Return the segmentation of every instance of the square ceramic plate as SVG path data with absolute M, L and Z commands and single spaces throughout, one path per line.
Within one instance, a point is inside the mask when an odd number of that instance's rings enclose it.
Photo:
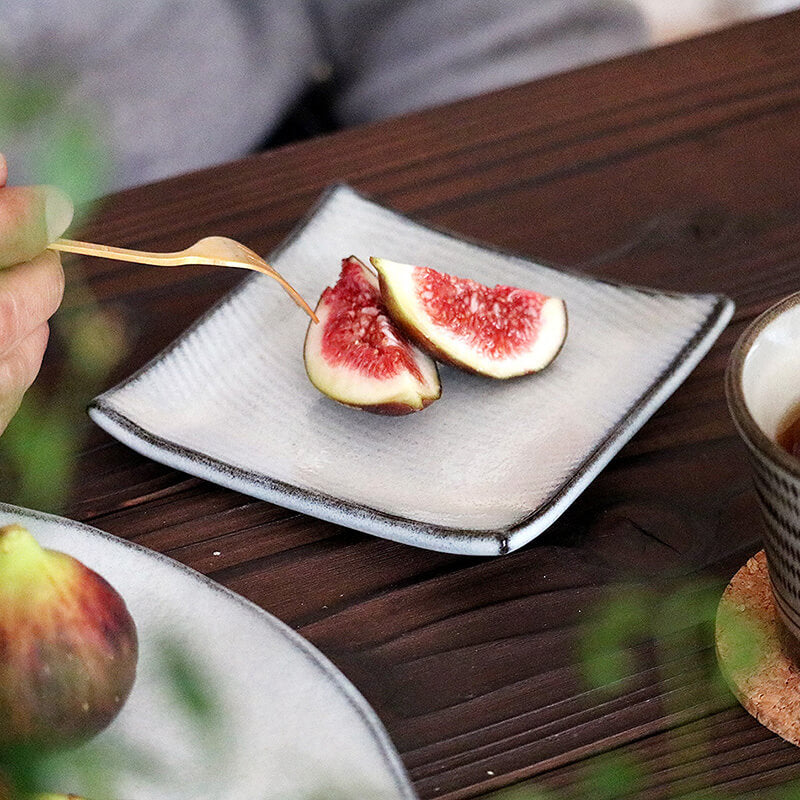
M 250 277 L 140 372 L 94 400 L 89 411 L 95 422 L 133 449 L 165 464 L 259 498 L 368 533 L 435 550 L 478 555 L 504 554 L 531 541 L 555 520 L 688 375 L 731 319 L 733 303 L 718 295 L 680 295 L 611 284 L 547 267 L 433 230 L 366 199 L 344 185 L 327 191 L 312 213 L 268 259 L 313 305 L 324 288 L 337 280 L 341 259 L 353 253 L 365 261 L 373 255 L 432 267 L 489 284 L 517 285 L 566 299 L 570 331 L 559 358 L 541 374 L 500 382 L 441 367 L 442 398 L 423 411 L 403 417 L 382 417 L 344 407 L 321 395 L 306 378 L 302 355 L 307 319 L 270 278 Z

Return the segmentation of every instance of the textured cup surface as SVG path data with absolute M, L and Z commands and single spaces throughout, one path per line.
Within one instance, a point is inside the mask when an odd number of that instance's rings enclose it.
M 731 354 L 726 373 L 726 392 L 729 408 L 735 424 L 747 447 L 757 494 L 766 526 L 765 549 L 775 602 L 783 623 L 791 634 L 800 642 L 800 462 L 775 443 L 779 428 L 786 415 L 800 402 L 800 292 L 779 302 L 756 319 L 741 336 Z

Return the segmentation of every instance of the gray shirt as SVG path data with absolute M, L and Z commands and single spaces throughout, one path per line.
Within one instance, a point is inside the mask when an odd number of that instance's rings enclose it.
M 17 184 L 36 176 L 35 153 L 65 114 L 96 110 L 95 122 L 114 162 L 113 188 L 121 188 L 242 156 L 261 143 L 306 88 L 323 75 L 332 75 L 336 118 L 345 126 L 382 118 L 527 80 L 642 46 L 647 40 L 642 21 L 630 5 L 620 0 L 241 0 L 2 0 L 0 7 L 0 62 L 13 74 L 58 76 L 59 106 L 0 140 Z

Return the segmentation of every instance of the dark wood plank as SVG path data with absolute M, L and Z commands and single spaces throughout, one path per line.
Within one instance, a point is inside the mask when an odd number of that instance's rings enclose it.
M 94 429 L 87 442 L 69 514 L 173 556 L 241 593 L 295 627 L 334 661 L 373 704 L 397 744 L 421 797 L 465 798 L 527 778 L 574 798 L 593 778 L 602 752 L 635 761 L 644 777 L 623 796 L 678 797 L 696 790 L 751 791 L 780 784 L 799 775 L 797 752 L 762 730 L 723 693 L 698 696 L 713 656 L 708 625 L 680 619 L 673 635 L 687 643 L 669 665 L 661 663 L 664 642 L 645 634 L 619 646 L 633 666 L 613 688 L 591 685 L 580 653 L 608 604 L 652 588 L 656 612 L 665 594 L 711 579 L 718 589 L 759 545 L 761 527 L 743 453 L 725 409 L 722 378 L 728 351 L 747 322 L 772 302 L 800 287 L 800 13 L 795 13 L 396 120 L 340 133 L 113 196 L 84 233 L 95 240 L 150 249 L 177 249 L 210 232 L 233 236 L 264 253 L 280 242 L 330 182 L 344 181 L 420 219 L 525 255 L 611 278 L 675 290 L 727 292 L 738 304 L 736 318 L 695 372 L 546 535 L 518 553 L 489 561 L 431 553 L 376 539 L 261 503 L 151 463 Z M 132 348 L 115 378 L 144 364 L 232 286 L 237 278 L 211 270 L 162 271 L 104 262 L 82 263 L 93 291 L 125 318 Z M 81 304 L 73 298 L 62 315 Z

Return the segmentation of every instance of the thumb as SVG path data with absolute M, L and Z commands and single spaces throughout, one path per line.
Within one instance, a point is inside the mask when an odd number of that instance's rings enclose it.
M 8 177 L 8 173 L 7 162 L 5 156 L 0 152 L 0 187 L 5 186 Z
M 48 244 L 63 234 L 72 220 L 73 204 L 69 197 L 61 190 L 52 186 L 0 187 L 0 268 L 29 260 L 43 251 Z

